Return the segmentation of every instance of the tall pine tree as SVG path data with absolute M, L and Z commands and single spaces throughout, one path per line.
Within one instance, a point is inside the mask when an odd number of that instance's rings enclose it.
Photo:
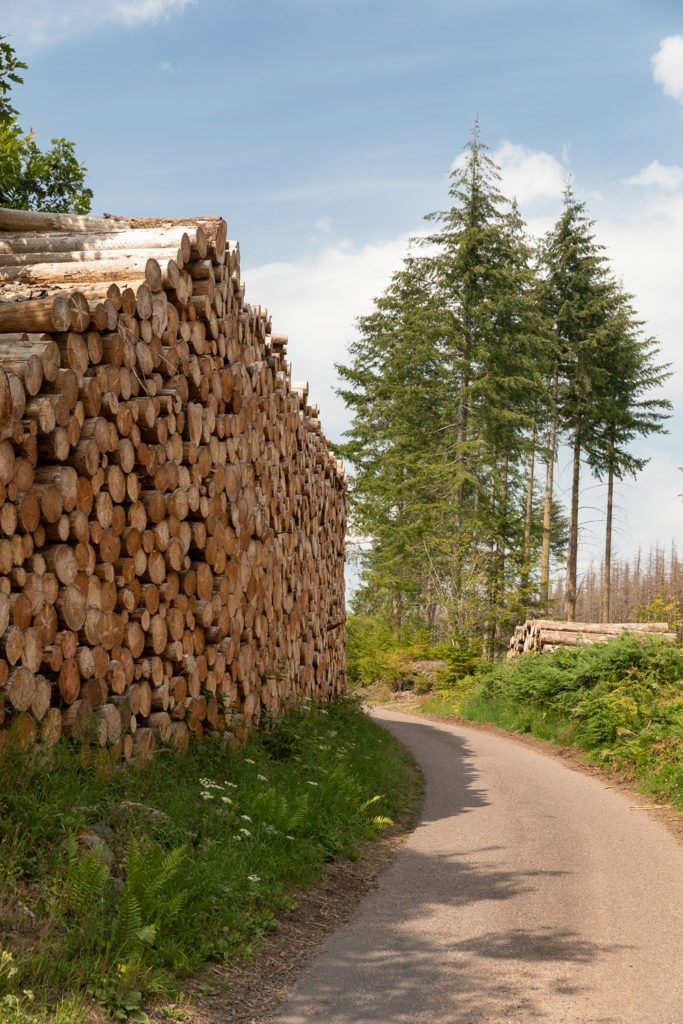
M 606 622 L 610 622 L 611 594 L 612 535 L 614 481 L 637 475 L 650 460 L 632 454 L 631 445 L 637 438 L 663 432 L 672 407 L 669 401 L 654 394 L 671 375 L 668 365 L 657 362 L 660 349 L 654 338 L 643 338 L 642 326 L 631 304 L 632 296 L 626 295 L 618 284 L 614 282 L 608 319 L 600 351 L 601 373 L 595 396 L 595 418 L 586 441 L 587 462 L 598 479 L 607 479 L 607 488 L 602 618 Z
M 569 436 L 572 461 L 572 477 L 564 607 L 566 618 L 575 619 L 577 588 L 578 530 L 581 458 L 589 429 L 596 419 L 596 394 L 605 372 L 600 360 L 600 351 L 607 338 L 612 285 L 609 277 L 607 261 L 593 234 L 593 223 L 587 216 L 584 204 L 576 199 L 568 185 L 564 195 L 564 210 L 553 230 L 546 236 L 542 248 L 542 259 L 545 271 L 543 302 L 546 315 L 553 325 L 554 337 L 553 368 L 551 382 L 551 425 L 548 442 L 548 468 L 544 513 L 544 559 L 541 585 L 542 595 L 547 593 L 550 510 L 552 499 L 552 467 L 558 428 Z

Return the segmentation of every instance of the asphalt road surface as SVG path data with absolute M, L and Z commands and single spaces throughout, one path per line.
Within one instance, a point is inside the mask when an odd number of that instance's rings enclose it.
M 328 938 L 273 1019 L 278 1024 L 482 1024 L 683 1024 L 683 849 L 643 809 L 643 800 L 611 791 L 601 780 L 573 771 L 554 759 L 502 737 L 378 709 L 372 715 L 411 749 L 425 774 L 426 791 L 421 820 L 397 856 L 346 924 Z

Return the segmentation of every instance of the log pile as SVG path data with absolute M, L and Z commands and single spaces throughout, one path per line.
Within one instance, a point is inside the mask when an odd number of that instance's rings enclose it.
M 0 742 L 10 734 L 52 746 L 63 733 L 93 739 L 116 757 L 148 756 L 158 741 L 180 746 L 208 731 L 230 731 L 238 737 L 287 703 L 307 697 L 327 699 L 344 688 L 345 674 L 343 561 L 347 490 L 343 468 L 331 452 L 305 385 L 292 383 L 285 336 L 273 334 L 266 310 L 245 303 L 238 244 L 228 241 L 225 220 L 147 221 L 0 210 Z
M 561 647 L 574 647 L 589 644 L 604 643 L 627 632 L 639 635 L 656 634 L 670 640 L 677 640 L 676 634 L 669 631 L 668 623 L 584 623 L 553 620 L 528 620 L 522 625 L 517 627 L 510 641 L 507 657 L 514 658 L 518 653 L 529 652 L 552 652 Z

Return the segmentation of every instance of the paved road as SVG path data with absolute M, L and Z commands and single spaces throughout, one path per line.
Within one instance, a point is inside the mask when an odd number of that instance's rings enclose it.
M 420 824 L 349 921 L 327 940 L 273 1020 L 279 1024 L 482 1024 L 683 1024 L 683 852 L 671 836 L 634 805 L 640 802 L 607 789 L 600 780 L 569 770 L 559 762 L 505 738 L 379 709 L 372 714 L 413 751 L 426 776 L 426 795 Z

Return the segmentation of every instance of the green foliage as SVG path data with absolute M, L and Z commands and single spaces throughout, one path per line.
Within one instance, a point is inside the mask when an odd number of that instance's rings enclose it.
M 17 122 L 0 129 L 0 206 L 12 208 L 67 213 L 86 214 L 90 211 L 93 194 L 91 189 L 83 187 L 87 170 L 84 164 L 78 162 L 75 153 L 75 143 L 64 138 L 53 138 L 51 148 L 43 152 L 38 146 L 32 133 L 25 136 Z
M 120 965 L 115 978 L 104 977 L 87 986 L 87 993 L 99 1007 L 107 1013 L 111 1019 L 122 1021 L 132 1020 L 138 1024 L 149 1024 L 149 1017 L 141 1008 L 143 993 L 139 990 L 128 987 L 126 975 L 129 973 L 125 966 Z
M 120 896 L 118 918 L 114 937 L 116 948 L 124 952 L 136 948 L 140 944 L 154 946 L 158 931 L 178 927 L 189 894 L 179 875 L 186 859 L 185 847 L 176 847 L 165 852 L 162 846 L 156 843 L 143 844 L 135 836 L 131 836 L 124 868 L 126 881 Z
M 347 635 L 348 680 L 351 686 L 366 685 L 380 682 L 397 689 L 401 687 L 401 681 L 405 678 L 407 665 L 412 661 L 431 656 L 431 645 L 425 629 L 404 627 L 398 637 L 387 619 L 379 614 L 369 615 L 360 613 L 348 616 L 346 625 Z
M 455 638 L 453 643 L 439 645 L 435 650 L 435 654 L 448 662 L 448 669 L 441 674 L 440 688 L 448 690 L 455 687 L 462 678 L 474 676 L 487 669 L 488 665 L 482 657 L 481 644 L 467 637 Z
M 468 632 L 490 637 L 501 630 L 510 595 L 516 592 L 521 562 L 520 537 L 514 520 L 524 493 L 524 468 L 530 449 L 529 432 L 543 393 L 543 326 L 533 294 L 534 281 L 519 212 L 498 190 L 499 173 L 475 129 L 462 163 L 451 174 L 450 207 L 427 218 L 435 223 L 420 256 L 411 252 L 383 295 L 376 299 L 374 313 L 359 319 L 359 338 L 350 346 L 350 363 L 337 367 L 342 383 L 340 392 L 355 417 L 342 453 L 353 467 L 352 524 L 359 536 L 370 538 L 359 554 L 364 583 L 353 605 L 357 611 L 386 617 L 398 635 L 406 624 L 424 626 L 433 638 Z
M 5 37 L 0 36 L 0 129 L 4 128 L 11 124 L 19 114 L 11 104 L 9 98 L 12 86 L 23 83 L 23 79 L 19 72 L 27 69 L 27 65 L 23 62 L 19 61 L 12 46 L 8 43 Z
M 79 853 L 74 835 L 70 835 L 66 841 L 66 849 L 68 860 L 67 870 L 61 897 L 61 910 L 66 914 L 78 920 L 94 910 L 101 910 L 109 874 L 109 867 L 103 860 L 100 852 L 96 850 Z
M 683 651 L 654 635 L 644 640 L 628 634 L 607 643 L 559 650 L 553 654 L 523 655 L 490 669 L 465 699 L 460 713 L 471 719 L 493 721 L 511 730 L 530 731 L 542 737 L 582 747 L 601 763 L 627 769 L 651 791 L 683 808 Z
M 640 622 L 666 622 L 672 632 L 678 630 L 683 622 L 683 617 L 679 599 L 661 592 L 645 604 L 639 602 L 636 612 L 636 620 Z
M 123 765 L 105 778 L 82 761 L 79 751 L 58 745 L 48 763 L 35 752 L 3 749 L 0 819 L 0 904 L 11 909 L 19 898 L 32 916 L 16 911 L 22 934 L 0 984 L 0 994 L 21 1000 L 23 989 L 33 989 L 53 1001 L 65 992 L 93 1000 L 115 1018 L 144 1021 L 142 1002 L 151 995 L 174 996 L 182 979 L 210 958 L 234 962 L 276 926 L 275 913 L 291 906 L 291 890 L 317 877 L 325 861 L 343 852 L 351 855 L 365 839 L 376 837 L 405 804 L 411 791 L 402 751 L 391 737 L 362 714 L 355 700 L 343 700 L 327 706 L 296 709 L 279 719 L 266 735 L 251 737 L 243 749 L 216 742 L 190 748 L 183 757 L 162 750 L 150 766 Z M 99 825 L 113 830 L 108 844 L 114 862 L 109 867 L 98 850 L 84 850 L 78 836 Z M 28 935 L 26 921 L 35 922 L 35 934 Z
M 89 212 L 93 195 L 92 190 L 84 186 L 86 167 L 76 159 L 74 143 L 64 138 L 53 138 L 51 148 L 43 152 L 38 146 L 32 129 L 27 135 L 20 127 L 17 110 L 8 102 L 12 85 L 21 84 L 23 80 L 18 71 L 26 69 L 27 65 L 17 59 L 13 49 L 4 37 L 0 37 L 0 207 L 83 214 Z
M 500 193 L 500 173 L 475 129 L 450 177 L 448 208 L 429 215 L 430 231 L 413 248 L 369 314 L 358 319 L 358 338 L 350 345 L 348 363 L 338 365 L 340 393 L 353 416 L 347 442 L 338 449 L 350 466 L 353 486 L 349 511 L 362 583 L 354 597 L 354 612 L 383 619 L 399 637 L 406 626 L 426 628 L 433 642 L 463 635 L 475 637 L 490 659 L 502 648 L 516 623 L 547 607 L 550 560 L 567 558 L 567 607 L 573 614 L 576 595 L 580 469 L 582 457 L 597 476 L 612 478 L 639 471 L 646 462 L 629 452 L 634 438 L 662 430 L 670 405 L 655 393 L 670 373 L 657 363 L 658 349 L 653 339 L 645 339 L 629 297 L 614 279 L 585 208 L 566 187 L 562 215 L 534 254 L 515 203 Z M 574 469 L 569 520 L 552 492 L 551 475 L 559 443 L 571 445 Z M 387 677 L 388 644 L 378 628 L 377 665 L 364 665 L 365 678 Z M 546 464 L 548 484 L 541 500 L 537 487 L 539 461 Z

